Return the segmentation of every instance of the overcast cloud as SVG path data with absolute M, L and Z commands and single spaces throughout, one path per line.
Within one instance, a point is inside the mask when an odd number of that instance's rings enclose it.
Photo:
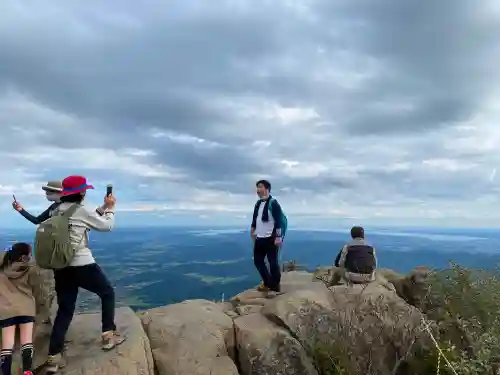
M 254 185 L 257 179 L 270 178 L 274 193 L 297 225 L 329 218 L 351 223 L 458 225 L 495 225 L 500 219 L 499 200 L 500 124 L 500 7 L 497 0 L 428 0 L 420 1 L 382 0 L 329 0 L 111 1 L 41 0 L 36 2 L 7 0 L 0 3 L 0 226 L 10 224 L 11 194 L 34 212 L 46 206 L 40 187 L 45 180 L 83 173 L 99 190 L 90 198 L 97 203 L 107 182 L 115 183 L 121 210 L 156 222 L 173 223 L 178 215 L 203 221 L 237 223 L 250 213 L 255 200 Z

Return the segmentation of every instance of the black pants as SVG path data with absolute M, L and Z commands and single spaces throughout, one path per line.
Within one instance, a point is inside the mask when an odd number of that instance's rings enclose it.
M 58 305 L 58 311 L 54 322 L 50 340 L 49 351 L 49 355 L 54 355 L 62 352 L 64 345 L 65 336 L 72 320 L 75 310 L 79 287 L 96 294 L 100 297 L 102 305 L 102 332 L 117 330 L 114 322 L 115 306 L 115 296 L 113 288 L 101 269 L 97 264 L 84 265 L 86 266 L 70 267 L 54 271 L 55 287 Z
M 254 245 L 254 263 L 261 276 L 264 285 L 270 289 L 275 291 L 279 291 L 280 287 L 281 274 L 278 258 L 279 247 L 274 244 L 274 240 L 273 236 L 268 238 L 256 238 Z M 268 260 L 270 269 L 268 271 L 265 261 L 266 256 Z

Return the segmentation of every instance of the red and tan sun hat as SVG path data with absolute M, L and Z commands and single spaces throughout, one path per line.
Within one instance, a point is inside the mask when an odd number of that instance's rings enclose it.
M 80 193 L 89 189 L 94 189 L 93 185 L 88 185 L 85 177 L 81 176 L 67 176 L 62 182 L 62 195 L 65 196 Z

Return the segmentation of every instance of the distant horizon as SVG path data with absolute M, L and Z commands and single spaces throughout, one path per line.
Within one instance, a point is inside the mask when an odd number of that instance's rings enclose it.
M 220 297 L 222 293 L 229 297 L 258 284 L 259 277 L 252 260 L 252 244 L 246 228 L 235 227 L 205 226 L 193 227 L 118 227 L 114 233 L 92 233 L 90 237 L 92 251 L 99 265 L 103 268 L 115 287 L 118 302 L 136 309 L 149 308 L 190 299 L 202 298 L 212 300 Z M 479 230 L 407 229 L 367 228 L 367 238 L 377 249 L 379 268 L 388 268 L 401 273 L 408 273 L 415 267 L 424 265 L 432 269 L 448 268 L 451 262 L 473 269 L 495 269 L 500 263 L 500 234 Z M 280 257 L 281 265 L 292 259 L 310 271 L 319 267 L 332 265 L 338 251 L 349 238 L 349 231 L 338 228 L 320 231 L 296 228 L 290 230 Z M 30 229 L 10 230 L 0 230 L 1 245 L 8 247 L 14 241 L 33 241 L 34 230 Z M 99 304 L 99 300 L 83 292 L 79 298 L 80 309 Z
M 500 232 L 500 228 L 491 226 L 492 227 L 483 226 L 479 227 L 463 226 L 445 226 L 413 225 L 402 225 L 390 224 L 384 225 L 363 225 L 366 231 L 375 230 L 397 230 L 398 232 L 407 231 L 422 231 L 422 230 L 434 232 L 435 231 L 477 231 Z M 142 224 L 125 224 L 117 225 L 113 231 L 131 229 L 167 228 L 192 229 L 215 229 L 219 230 L 223 229 L 244 231 L 249 229 L 249 225 L 240 225 L 220 223 L 213 223 L 209 224 L 203 223 L 194 223 L 189 225 L 183 224 L 169 223 L 158 223 L 146 225 Z M 303 226 L 289 227 L 287 231 L 307 231 L 338 232 L 349 231 L 351 227 L 347 225 L 323 226 Z M 8 226 L 0 226 L 0 230 L 28 230 L 34 226 L 29 222 L 24 225 Z

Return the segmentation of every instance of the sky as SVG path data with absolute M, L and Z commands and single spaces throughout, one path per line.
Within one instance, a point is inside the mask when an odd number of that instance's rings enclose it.
M 280 201 L 292 227 L 364 224 L 442 226 L 495 226 L 499 222 L 500 112 L 500 3 L 496 0 L 418 0 L 292 0 L 144 1 L 8 0 L 0 2 L 0 227 L 29 225 L 11 208 L 12 193 L 29 212 L 38 213 L 48 206 L 40 186 L 47 181 L 75 174 L 86 176 L 95 187 L 86 200 L 87 205 L 101 204 L 106 184 L 112 183 L 117 197 L 117 225 L 248 225 L 255 200 L 255 182 L 264 177 L 272 182 L 272 194 Z

